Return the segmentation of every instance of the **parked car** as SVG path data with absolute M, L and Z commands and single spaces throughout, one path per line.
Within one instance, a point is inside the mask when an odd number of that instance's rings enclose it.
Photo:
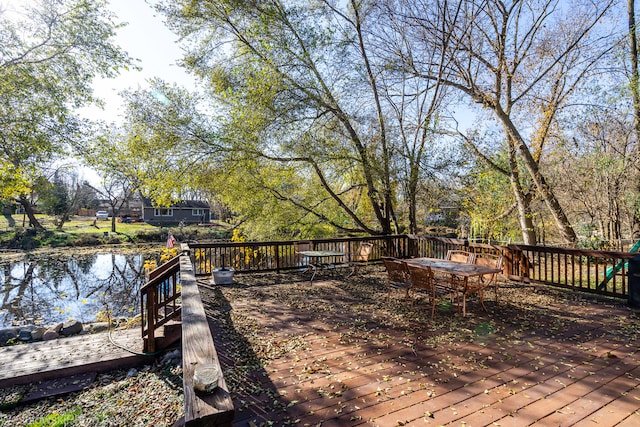
M 107 211 L 97 211 L 96 214 L 96 220 L 108 220 L 109 216 Z

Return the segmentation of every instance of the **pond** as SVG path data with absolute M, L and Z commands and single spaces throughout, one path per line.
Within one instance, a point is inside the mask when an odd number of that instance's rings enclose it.
M 101 320 L 108 309 L 113 317 L 132 317 L 139 313 L 139 289 L 145 282 L 145 272 L 144 267 L 145 257 L 143 253 L 120 254 L 116 253 L 58 253 L 52 255 L 33 257 L 17 260 L 0 262 L 0 278 L 2 286 L 0 313 L 0 327 L 34 324 L 46 325 L 73 319 L 86 323 Z

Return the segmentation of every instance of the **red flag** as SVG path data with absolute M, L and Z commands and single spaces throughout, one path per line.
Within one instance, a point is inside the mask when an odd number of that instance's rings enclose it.
M 176 240 L 172 234 L 169 234 L 167 242 L 167 248 L 173 248 L 176 242 Z

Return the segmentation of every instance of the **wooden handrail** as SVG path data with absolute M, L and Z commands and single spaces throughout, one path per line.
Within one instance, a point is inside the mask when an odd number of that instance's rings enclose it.
M 142 320 L 143 337 L 147 337 L 145 352 L 155 352 L 155 330 L 166 322 L 179 316 L 181 317 L 182 329 L 183 384 L 184 394 L 184 417 L 174 425 L 197 426 L 230 426 L 234 415 L 233 402 L 227 388 L 212 337 L 189 256 L 189 248 L 150 273 L 150 280 L 141 288 Z M 219 373 L 217 386 L 210 394 L 196 394 L 194 387 L 194 375 L 196 367 L 203 365 L 215 365 Z
M 228 426 L 232 424 L 234 413 L 234 406 L 224 378 L 198 287 L 190 260 L 187 256 L 182 256 L 180 267 L 181 272 L 183 308 L 182 315 L 182 347 L 183 369 L 183 386 L 185 403 L 184 420 L 185 426 Z M 206 394 L 196 393 L 194 386 L 194 374 L 197 366 L 213 365 L 217 368 L 218 376 L 217 387 L 210 393 Z
M 179 318 L 181 314 L 181 305 L 178 303 L 181 297 L 180 282 L 180 255 L 173 258 L 153 271 L 149 274 L 150 280 L 140 288 L 142 338 L 146 339 L 144 349 L 145 352 L 153 353 L 156 349 L 156 330 L 171 320 Z
M 374 246 L 369 262 L 377 262 L 385 255 L 399 258 L 418 257 L 444 258 L 448 250 L 463 250 L 475 253 L 490 253 L 500 255 L 504 258 L 503 272 L 506 278 L 518 281 L 535 282 L 623 298 L 628 295 L 628 277 L 624 261 L 638 254 L 627 252 L 603 251 L 546 246 L 508 245 L 499 245 L 476 243 L 463 239 L 429 236 L 392 235 L 310 240 L 314 248 L 320 250 L 335 250 L 347 253 L 354 253 L 361 242 L 371 242 Z M 224 266 L 233 267 L 236 272 L 282 271 L 300 268 L 294 249 L 295 241 L 271 241 L 267 242 L 223 242 L 190 244 L 195 275 L 209 275 L 212 269 Z M 611 280 L 603 281 L 607 274 L 612 275 Z

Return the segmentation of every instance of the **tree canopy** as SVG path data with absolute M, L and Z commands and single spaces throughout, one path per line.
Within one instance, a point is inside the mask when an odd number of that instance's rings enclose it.
M 48 177 L 47 170 L 58 157 L 69 154 L 72 147 L 81 150 L 88 134 L 88 124 L 77 115 L 77 108 L 94 101 L 91 84 L 94 76 L 111 77 L 130 62 L 127 54 L 111 42 L 117 27 L 102 0 L 41 0 L 24 7 L 21 17 L 7 16 L 8 12 L 0 10 L 0 177 L 0 188 L 3 199 L 14 199 L 25 207 L 33 226 L 41 227 L 32 211 L 30 198 L 37 180 Z

